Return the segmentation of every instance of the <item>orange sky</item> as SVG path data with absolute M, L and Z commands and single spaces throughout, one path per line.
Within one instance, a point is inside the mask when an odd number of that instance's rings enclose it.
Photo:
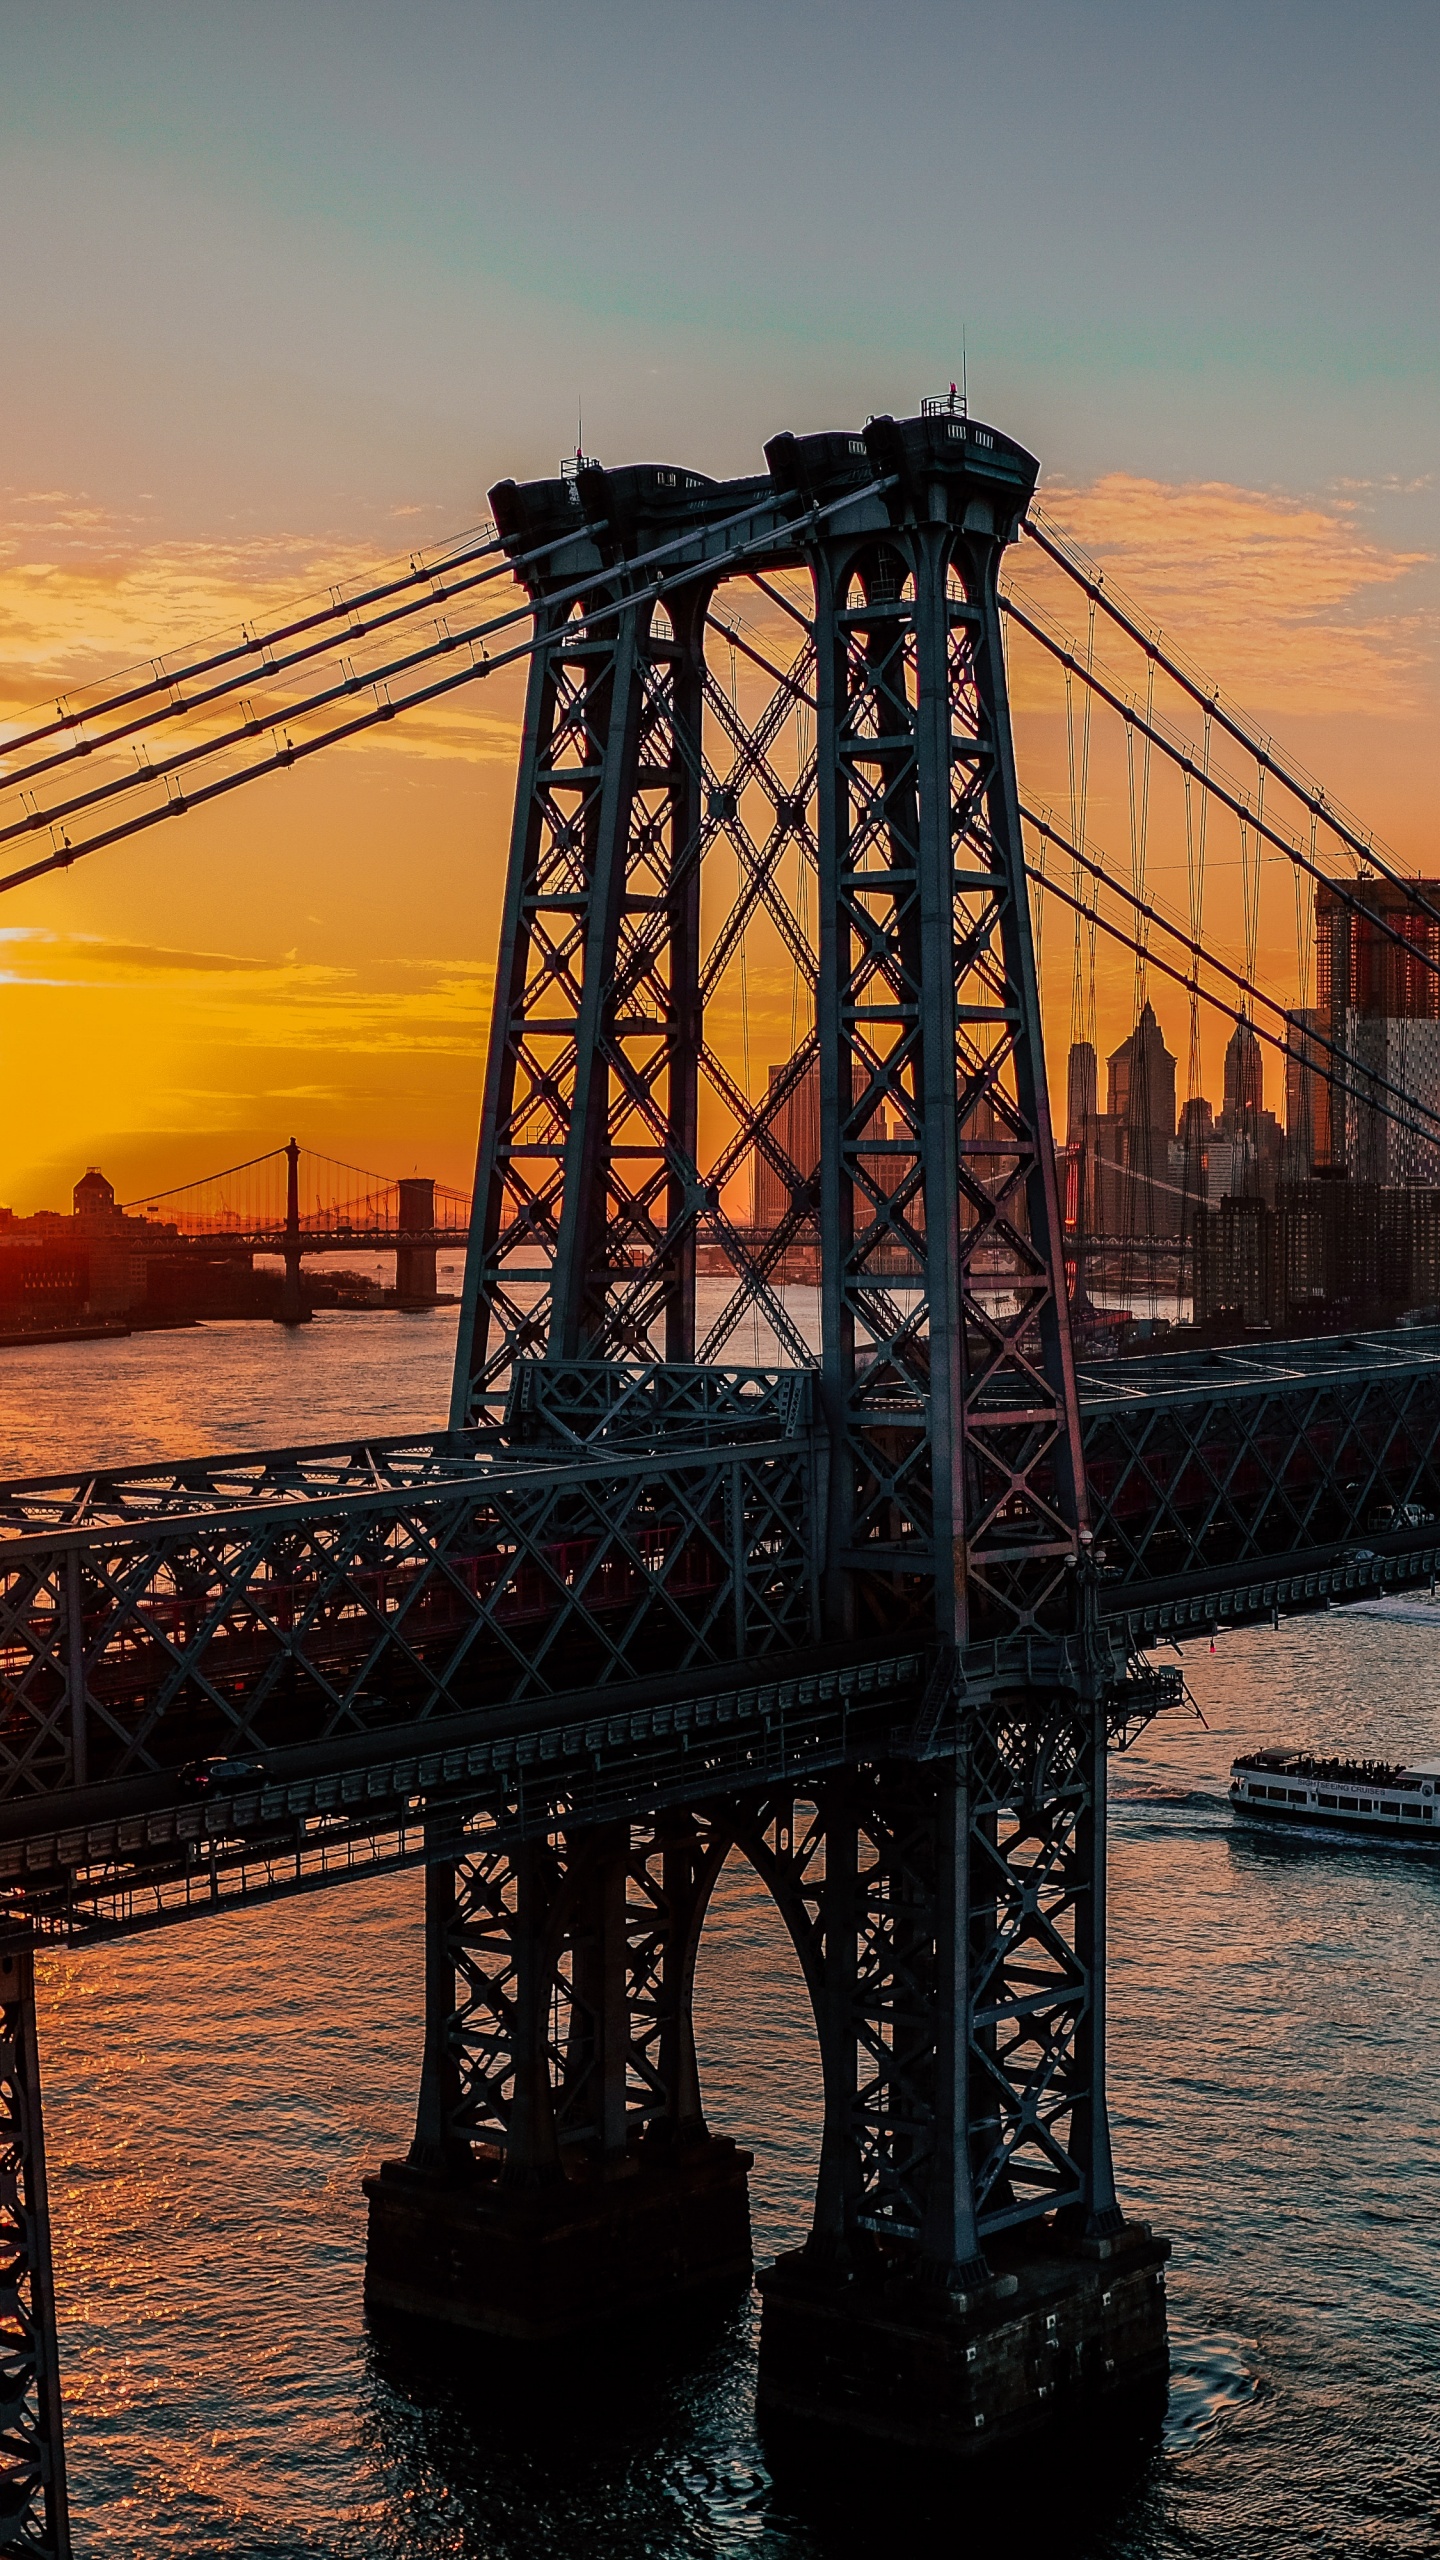
M 22 1210 L 61 1203 L 85 1162 L 102 1162 L 124 1198 L 190 1178 L 296 1134 L 314 1148 L 389 1173 L 417 1168 L 463 1184 L 470 1176 L 521 693 L 519 678 L 505 675 L 366 744 L 343 748 L 5 899 L 0 919 L 0 1200 Z M 1405 868 L 1440 872 L 1435 824 L 1436 635 L 1425 598 L 1428 555 L 1383 541 L 1364 488 L 1304 496 L 1114 472 L 1087 485 L 1041 484 L 1047 514 L 1097 555 L 1137 603 L 1392 846 Z M 0 723 L 55 692 L 250 616 L 371 563 L 371 551 L 298 537 L 179 541 L 72 496 L 46 491 L 10 496 L 0 532 Z M 1071 806 L 1063 686 L 1017 638 L 1012 674 L 1023 787 L 1067 825 Z M 1092 732 L 1087 832 L 1124 866 L 1130 858 L 1126 768 L 1118 727 Z M 760 951 L 750 984 L 752 1083 L 790 1046 L 785 975 Z M 1206 933 L 1241 955 L 1238 848 L 1234 826 L 1211 821 Z M 1071 921 L 1052 908 L 1043 941 L 1052 1082 L 1060 1081 L 1071 1027 Z M 1294 995 L 1295 925 L 1288 873 L 1265 870 L 1259 947 L 1265 982 Z M 1148 871 L 1156 897 L 1184 912 L 1183 819 L 1156 769 Z M 1097 993 L 1102 1048 L 1129 1027 L 1134 968 L 1122 958 L 1101 964 Z M 1012 559 L 1019 584 L 1064 612 L 1081 639 L 1077 605 L 1028 546 Z M 1184 999 L 1158 987 L 1154 997 L 1172 1047 L 1186 1056 Z M 1216 1091 L 1225 1026 L 1207 1033 L 1206 1084 Z M 397 502 L 390 541 L 401 548 L 412 528 Z

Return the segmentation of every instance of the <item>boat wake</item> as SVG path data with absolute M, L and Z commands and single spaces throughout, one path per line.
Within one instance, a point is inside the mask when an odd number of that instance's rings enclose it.
M 1193 2330 L 1171 2317 L 1170 2330 L 1172 2366 L 1168 2407 L 1163 2432 L 1165 2451 L 1181 2458 L 1209 2443 L 1256 2395 L 1259 2383 L 1248 2359 L 1255 2353 L 1248 2343 L 1222 2332 Z

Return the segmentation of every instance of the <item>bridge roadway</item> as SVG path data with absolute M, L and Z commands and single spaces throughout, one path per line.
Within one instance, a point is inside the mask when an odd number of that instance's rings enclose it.
M 526 1833 L 831 1770 L 847 1761 L 944 1749 L 970 1687 L 993 1683 L 997 1668 L 984 1642 L 948 1660 L 904 1618 L 833 1655 L 818 1644 L 825 1445 L 810 1372 L 619 1370 L 610 1364 L 521 1368 L 502 1428 L 242 1455 L 11 1485 L 0 1496 L 0 1886 L 43 1927 L 140 1927 L 446 1854 L 478 1826 Z M 1440 1550 L 1440 1329 L 1164 1354 L 1079 1371 L 1093 1534 L 1090 1599 L 1114 1672 L 1115 1727 L 1180 1694 L 1177 1676 L 1137 1673 L 1143 1649 L 1190 1634 L 1433 1580 Z M 1035 1637 L 1029 1669 L 1043 1679 L 1050 1639 Z M 212 1754 L 233 1764 L 207 1779 L 194 1766 Z
M 384 1252 L 414 1248 L 463 1249 L 468 1239 L 468 1225 L 438 1225 L 404 1230 L 392 1224 L 336 1223 L 324 1226 L 303 1226 L 297 1231 L 288 1230 L 283 1223 L 269 1222 L 230 1225 L 217 1221 L 179 1226 L 180 1241 L 198 1248 L 226 1246 L 278 1256 L 296 1250 L 308 1255 L 349 1250 Z

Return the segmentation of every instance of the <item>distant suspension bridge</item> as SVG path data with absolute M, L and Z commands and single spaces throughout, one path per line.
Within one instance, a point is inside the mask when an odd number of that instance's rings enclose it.
M 285 1261 L 280 1320 L 299 1323 L 307 1312 L 299 1283 L 303 1255 L 349 1248 L 396 1253 L 396 1295 L 401 1303 L 433 1304 L 438 1296 L 437 1249 L 463 1246 L 469 1230 L 471 1197 L 428 1176 L 388 1178 L 305 1149 L 292 1137 L 287 1144 L 214 1174 L 125 1204 L 127 1211 L 160 1221 L 198 1245 L 219 1243 L 238 1252 L 277 1254 Z
M 399 1243 L 463 1247 L 469 1228 L 471 1196 L 426 1176 L 388 1177 L 322 1155 L 294 1140 L 233 1166 L 163 1191 L 150 1191 L 122 1205 L 129 1214 L 161 1220 L 187 1238 L 224 1240 L 259 1251 L 324 1251 L 349 1244 L 383 1250 Z

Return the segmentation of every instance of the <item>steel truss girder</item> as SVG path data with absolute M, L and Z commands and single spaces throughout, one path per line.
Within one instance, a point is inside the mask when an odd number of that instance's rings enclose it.
M 378 1724 L 414 1723 L 632 1681 L 648 1668 L 678 1675 L 798 1650 L 817 1635 L 819 1510 L 815 1447 L 802 1396 L 763 1375 L 713 1372 L 709 1431 L 680 1405 L 677 1437 L 700 1444 L 663 1455 L 664 1415 L 617 1424 L 615 1443 L 533 1454 L 525 1464 L 444 1466 L 430 1489 L 382 1485 L 338 1501 L 281 1501 L 88 1533 L 79 1527 L 0 1547 L 0 1668 L 7 1711 L 0 1739 L 0 1799 L 172 1771 L 207 1753 L 267 1755 L 306 1744 L 339 1750 Z
M 632 1676 L 625 1646 L 677 1645 L 695 1668 L 734 1660 L 741 1618 L 747 1657 L 809 1641 L 821 1603 L 823 1503 L 806 1374 L 602 1363 L 522 1368 L 510 1414 L 511 1452 L 425 1441 L 275 1453 L 273 1460 L 212 1460 L 121 1478 L 13 1489 L 18 1535 L 0 1542 L 0 1800 L 175 1768 L 205 1749 L 272 1753 L 319 1742 L 340 1754 L 377 1719 L 430 1721 L 565 1691 L 586 1662 L 602 1686 Z M 1330 1588 L 1428 1575 L 1433 1535 L 1375 1529 L 1374 1512 L 1408 1505 L 1440 1517 L 1440 1370 L 1432 1337 L 1285 1346 L 1197 1370 L 1184 1358 L 1085 1376 L 1083 1430 L 1106 1619 L 1154 1606 L 1225 1614 L 1228 1592 L 1253 1615 L 1276 1573 L 1287 1573 L 1283 1606 L 1318 1605 Z M 1375 1566 L 1343 1556 L 1361 1538 L 1378 1546 Z
M 1248 1379 L 1245 1387 L 1141 1397 L 1090 1393 L 1084 1415 L 1084 1447 L 1108 1609 L 1126 1586 L 1138 1597 L 1162 1582 L 1178 1592 L 1227 1579 L 1243 1581 L 1288 1559 L 1324 1554 L 1381 1526 L 1376 1513 L 1440 1515 L 1440 1376 L 1429 1359 L 1392 1360 L 1372 1370 L 1338 1359 L 1308 1375 L 1303 1359 L 1324 1347 L 1296 1346 L 1289 1375 Z

